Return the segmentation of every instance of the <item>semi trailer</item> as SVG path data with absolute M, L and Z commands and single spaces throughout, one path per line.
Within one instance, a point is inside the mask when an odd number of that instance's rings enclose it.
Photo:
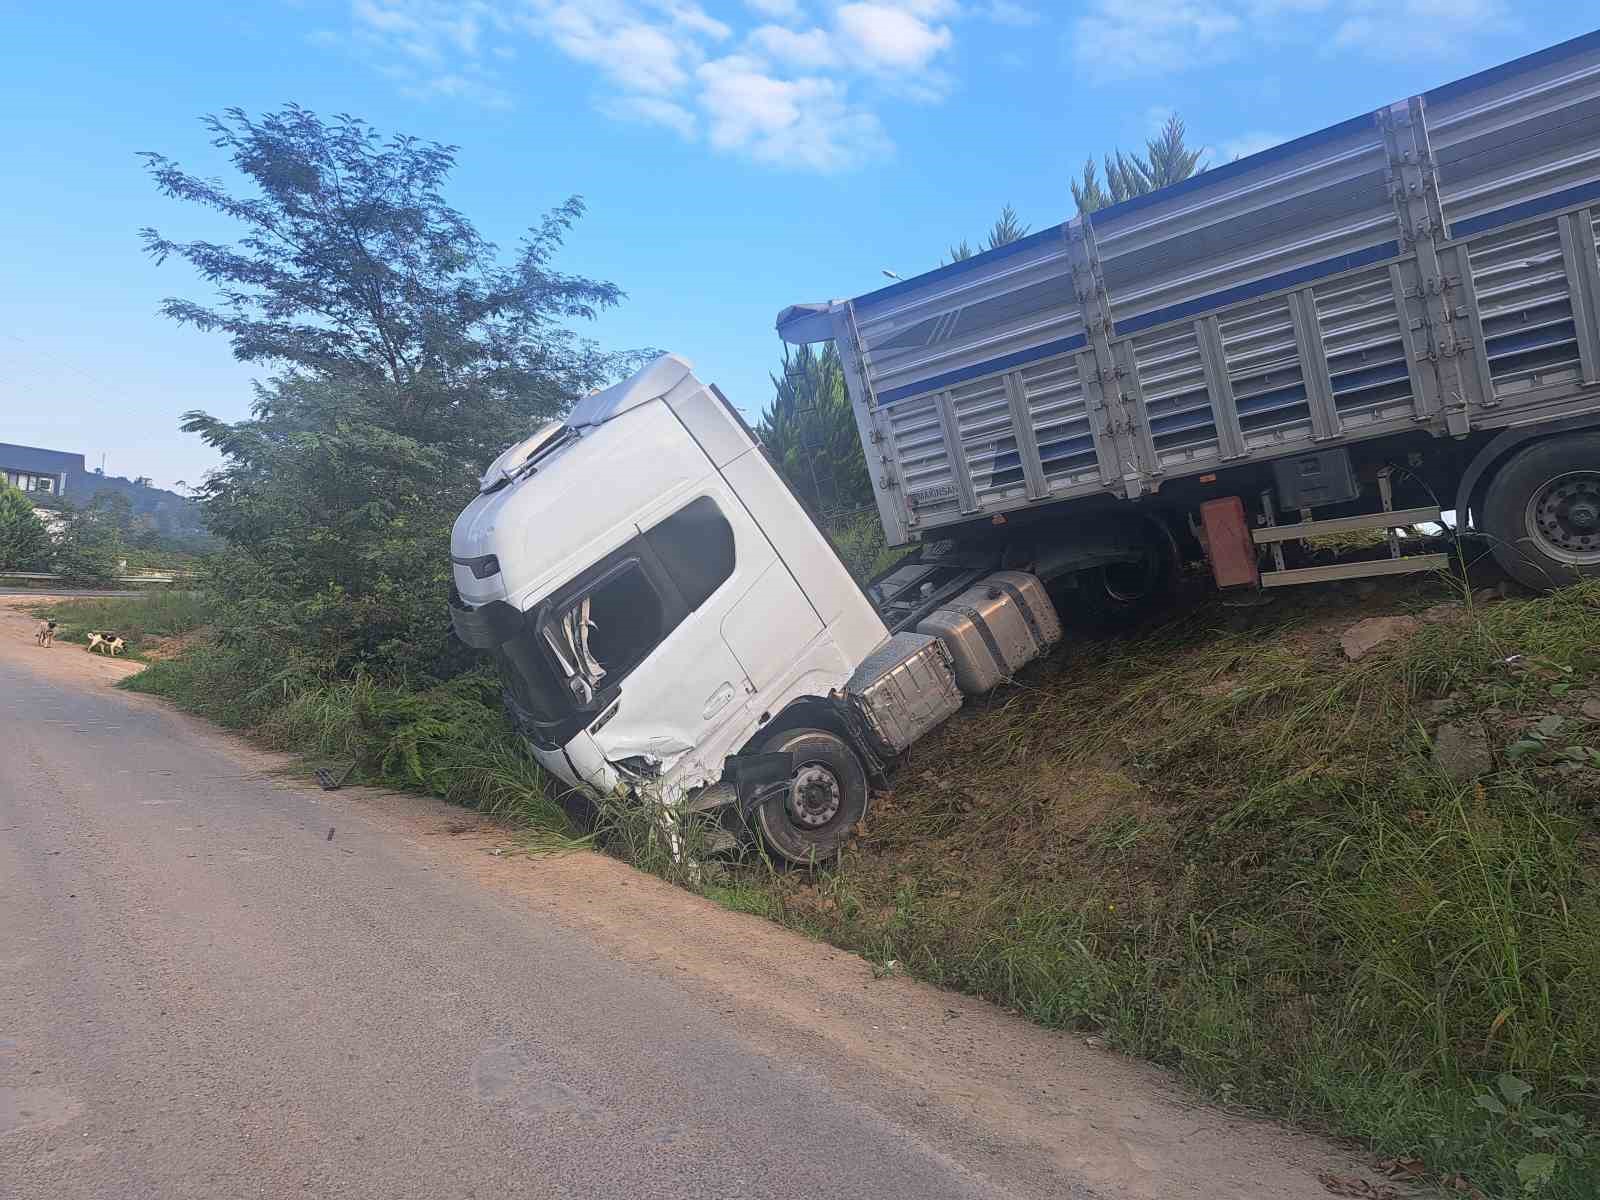
M 1544 589 L 1600 572 L 1600 33 L 1537 53 L 854 299 L 788 306 L 776 322 L 785 341 L 837 345 L 887 541 L 911 553 L 865 589 L 858 586 L 731 404 L 671 354 L 577 406 L 497 458 L 453 532 L 455 631 L 500 664 L 509 714 L 552 775 L 586 792 L 648 794 L 670 809 L 702 813 L 731 839 L 758 835 L 778 856 L 805 863 L 836 853 L 904 751 L 972 695 L 984 694 L 1061 638 L 1061 623 L 1134 615 L 1166 600 L 1182 561 L 1205 562 L 1217 588 L 1252 596 L 1287 586 L 1445 568 L 1444 548 L 1397 532 L 1452 521 L 1522 583 Z M 1377 548 L 1356 560 L 1322 561 L 1318 540 L 1364 530 Z

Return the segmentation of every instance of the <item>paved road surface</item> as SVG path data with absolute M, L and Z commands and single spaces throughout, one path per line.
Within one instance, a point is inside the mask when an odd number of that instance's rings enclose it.
M 873 1197 L 1321 1197 L 1315 1171 L 1350 1167 L 1322 1144 L 1190 1106 L 1155 1073 L 962 999 L 900 979 L 874 981 L 866 963 L 657 884 L 595 854 L 536 861 L 492 856 L 503 835 L 442 804 L 369 792 L 324 794 L 287 780 L 280 764 L 152 701 L 105 686 L 125 665 L 26 645 L 14 620 L 0 649 L 0 1196 L 38 1200 L 269 1197 Z
M 12 587 L 0 587 L 0 597 L 13 598 L 31 598 L 43 602 L 66 598 L 115 598 L 139 596 L 147 593 L 133 590 L 86 590 L 41 592 L 35 589 Z

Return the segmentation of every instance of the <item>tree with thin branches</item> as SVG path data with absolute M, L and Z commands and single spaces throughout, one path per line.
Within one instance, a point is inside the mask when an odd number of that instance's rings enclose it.
M 177 322 L 226 335 L 237 359 L 276 371 L 257 388 L 250 416 L 238 422 L 190 411 L 182 426 L 219 452 L 224 464 L 197 489 L 209 529 L 230 543 L 213 580 L 234 622 L 254 636 L 342 673 L 360 667 L 408 675 L 446 670 L 450 523 L 475 490 L 475 474 L 502 449 L 629 367 L 637 356 L 606 354 L 571 328 L 621 300 L 617 286 L 560 271 L 554 260 L 585 207 L 575 196 L 541 217 L 505 255 L 444 199 L 456 148 L 407 136 L 385 136 L 354 116 L 323 117 L 294 105 L 254 118 L 236 107 L 203 123 L 238 175 L 230 184 L 191 173 L 163 154 L 143 155 L 158 191 L 232 219 L 239 231 L 232 241 L 179 240 L 145 228 L 143 244 L 153 260 L 184 259 L 215 292 L 209 299 L 167 298 L 161 310 Z

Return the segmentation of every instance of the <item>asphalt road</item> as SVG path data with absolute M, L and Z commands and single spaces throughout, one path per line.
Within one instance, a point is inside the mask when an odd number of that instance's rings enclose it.
M 62 647 L 43 652 L 7 634 L 0 670 L 0 1195 L 28 1200 L 267 1197 L 862 1197 L 921 1200 L 945 1197 L 1320 1196 L 1313 1171 L 1336 1161 L 1322 1144 L 1193 1108 L 1149 1071 L 961 999 L 899 979 L 876 984 L 864 963 L 647 880 L 597 855 L 514 862 L 489 853 L 503 835 L 463 827 L 460 809 L 367 793 L 325 794 L 285 781 L 273 761 L 149 700 L 108 689 L 105 675 L 125 669 Z

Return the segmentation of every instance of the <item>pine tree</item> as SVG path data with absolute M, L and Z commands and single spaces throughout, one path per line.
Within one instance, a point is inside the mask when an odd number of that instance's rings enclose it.
M 1008 203 L 1003 206 L 999 216 L 991 226 L 983 249 L 992 250 L 1020 239 L 1028 234 L 1030 227 L 1021 223 L 1014 207 Z M 971 258 L 976 253 L 964 238 L 958 245 L 950 247 L 947 258 L 942 265 Z
M 820 352 L 808 345 L 785 349 L 781 375 L 773 375 L 774 401 L 763 413 L 756 429 L 765 448 L 792 487 L 815 513 L 826 516 L 873 505 L 873 492 L 845 382 L 843 369 L 834 344 L 828 343 Z
M 1100 182 L 1093 157 L 1085 160 L 1080 179 L 1071 181 L 1071 190 L 1080 213 L 1087 213 L 1182 181 L 1207 168 L 1202 159 L 1206 147 L 1190 149 L 1186 143 L 1186 127 L 1181 117 L 1170 115 L 1158 135 L 1147 141 L 1145 155 L 1127 154 L 1120 149 L 1104 156 L 1105 185 Z

